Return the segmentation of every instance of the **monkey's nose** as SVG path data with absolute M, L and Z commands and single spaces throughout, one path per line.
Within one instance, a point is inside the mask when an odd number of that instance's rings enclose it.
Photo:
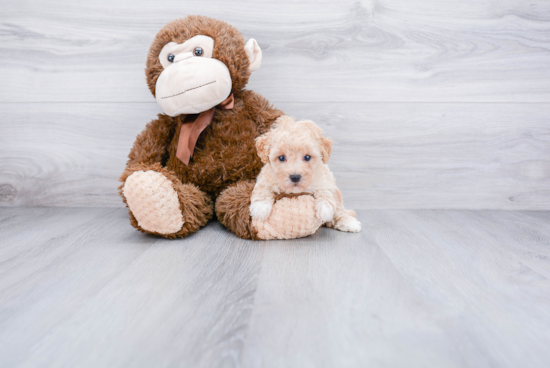
M 176 55 L 173 62 L 175 63 L 189 58 L 193 57 L 192 53 L 190 52 L 184 52 L 186 53 L 181 53 Z
M 300 181 L 301 177 L 301 175 L 298 175 L 294 174 L 289 176 L 292 182 L 296 183 Z

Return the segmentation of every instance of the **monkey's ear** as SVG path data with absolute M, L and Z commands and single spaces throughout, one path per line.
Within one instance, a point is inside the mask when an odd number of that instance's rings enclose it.
M 256 40 L 252 38 L 248 40 L 245 46 L 245 51 L 248 57 L 250 65 L 249 68 L 250 71 L 253 72 L 259 69 L 261 64 L 262 56 L 262 52 Z
M 269 143 L 270 139 L 270 135 L 267 133 L 256 138 L 255 143 L 256 141 L 256 145 L 257 153 L 260 158 L 262 162 L 262 163 L 267 164 L 269 163 L 269 157 L 270 145 Z

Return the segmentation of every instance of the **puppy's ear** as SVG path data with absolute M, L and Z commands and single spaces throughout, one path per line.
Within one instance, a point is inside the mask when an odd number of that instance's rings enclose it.
M 325 164 L 329 161 L 331 153 L 332 147 L 332 140 L 328 138 L 322 137 L 323 130 L 319 127 L 312 121 L 305 120 L 307 121 L 302 121 L 303 124 L 308 127 L 315 137 L 319 144 L 322 156 L 322 160 Z
M 261 160 L 263 164 L 268 164 L 269 162 L 270 140 L 270 135 L 271 134 L 267 133 L 256 138 L 255 141 L 256 145 L 257 153 Z
M 332 147 L 332 140 L 328 138 L 322 137 L 320 137 L 319 143 L 322 156 L 322 160 L 325 164 L 329 161 L 331 153 Z

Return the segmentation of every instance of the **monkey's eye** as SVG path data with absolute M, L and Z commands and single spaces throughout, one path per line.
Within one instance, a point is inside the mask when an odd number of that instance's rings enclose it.
M 286 159 L 284 155 L 282 155 L 278 157 L 279 161 L 284 162 Z
M 193 52 L 195 56 L 198 56 L 199 57 L 203 55 L 203 49 L 200 47 L 196 47 Z
M 167 58 L 169 62 L 173 62 L 175 57 L 175 55 L 173 54 L 169 54 Z
M 310 161 L 311 157 L 312 156 L 306 155 L 304 157 L 305 162 L 306 161 Z

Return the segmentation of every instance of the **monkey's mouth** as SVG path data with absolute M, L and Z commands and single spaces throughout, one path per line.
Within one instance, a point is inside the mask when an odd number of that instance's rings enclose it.
M 205 84 L 195 87 L 185 90 L 184 91 L 173 95 L 162 97 L 160 98 L 162 99 L 166 99 L 175 97 L 183 94 L 189 91 L 194 90 L 216 83 L 216 81 L 212 81 Z

